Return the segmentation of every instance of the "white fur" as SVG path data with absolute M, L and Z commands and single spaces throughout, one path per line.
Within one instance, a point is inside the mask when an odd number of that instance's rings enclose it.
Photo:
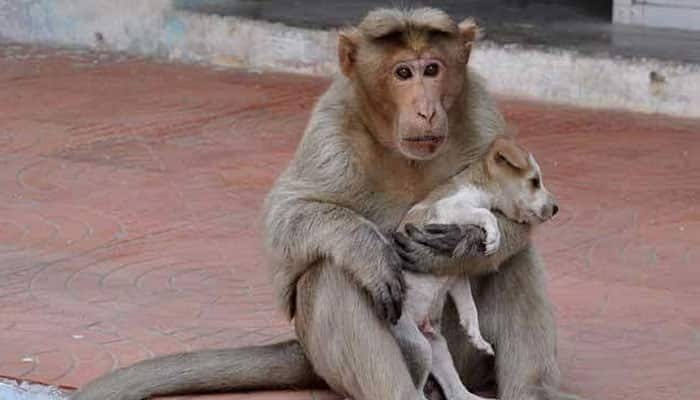
M 478 315 L 469 280 L 461 276 L 441 276 L 408 272 L 404 275 L 408 287 L 403 313 L 398 324 L 394 328 L 394 334 L 402 340 L 432 352 L 432 369 L 419 378 L 419 385 L 424 385 L 430 371 L 435 376 L 449 399 L 476 400 L 483 398 L 468 392 L 460 380 L 442 334 L 438 329 L 433 329 L 433 324 L 439 325 L 445 300 L 448 294 L 454 299 L 460 323 L 473 347 L 494 356 L 494 350 L 491 344 L 484 339 L 480 332 Z M 497 220 L 490 209 L 498 209 L 512 220 L 537 224 L 551 217 L 551 207 L 555 200 L 543 185 L 539 166 L 530 153 L 528 172 L 521 175 L 500 175 L 500 181 L 489 190 L 484 187 L 463 182 L 458 175 L 453 182 L 457 184 L 455 191 L 431 204 L 428 200 L 417 204 L 408 212 L 408 216 L 422 213 L 431 216 L 424 223 L 468 225 L 475 225 L 484 229 L 486 236 L 484 245 L 486 257 L 496 253 L 500 246 L 501 236 Z M 540 179 L 539 188 L 533 187 L 532 178 Z M 549 206 L 548 211 L 549 215 L 545 215 L 545 206 Z
M 445 224 L 449 223 L 463 225 L 477 225 L 486 231 L 485 255 L 490 255 L 494 253 L 498 250 L 500 243 L 500 234 L 496 218 L 490 211 L 493 206 L 494 200 L 493 195 L 473 185 L 465 185 L 453 194 L 437 201 L 434 205 L 436 218 L 428 223 L 441 223 Z
M 395 335 L 401 340 L 429 350 L 432 355 L 431 371 L 427 371 L 419 379 L 418 386 L 422 387 L 426 382 L 429 372 L 433 374 L 449 399 L 472 400 L 479 400 L 483 398 L 469 392 L 461 382 L 443 336 L 433 325 L 438 325 L 447 294 L 451 295 L 457 307 L 460 323 L 464 328 L 468 338 L 475 347 L 489 354 L 494 355 L 493 347 L 483 338 L 479 329 L 478 315 L 468 279 L 460 276 L 442 276 L 404 272 L 408 289 L 401 318 L 393 330 Z M 421 203 L 415 205 L 409 213 L 426 210 L 431 207 L 434 217 L 427 223 L 449 223 L 478 225 L 486 231 L 486 254 L 490 255 L 498 250 L 500 243 L 500 234 L 496 218 L 489 210 L 493 203 L 493 195 L 473 185 L 462 185 L 456 192 L 437 201 L 431 206 Z

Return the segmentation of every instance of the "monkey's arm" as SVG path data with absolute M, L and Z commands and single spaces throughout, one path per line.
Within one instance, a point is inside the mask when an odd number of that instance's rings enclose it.
M 405 224 L 405 233 L 398 231 L 393 233 L 393 238 L 396 249 L 402 261 L 402 269 L 418 273 L 434 273 L 447 270 L 458 263 L 459 258 L 453 256 L 458 245 L 462 244 L 460 256 L 468 254 L 475 256 L 484 254 L 484 243 L 486 236 L 484 230 L 475 225 L 437 224 L 430 224 L 424 225 L 420 228 L 413 224 Z M 471 243 L 471 247 L 466 246 Z
M 416 272 L 433 273 L 449 270 L 459 269 L 462 273 L 475 274 L 496 271 L 501 264 L 515 254 L 525 249 L 529 243 L 531 225 L 517 223 L 505 217 L 499 213 L 494 213 L 497 219 L 501 237 L 500 245 L 497 251 L 489 256 L 484 256 L 484 243 L 486 235 L 482 229 L 473 225 L 441 224 L 435 224 L 427 225 L 421 228 L 417 227 L 406 226 L 406 236 L 395 234 L 396 247 L 403 261 L 403 268 Z
M 400 268 L 401 262 L 391 242 L 382 234 L 374 223 L 352 210 L 337 204 L 307 199 L 295 196 L 278 198 L 266 207 L 265 225 L 266 247 L 272 258 L 275 283 L 281 294 L 283 303 L 292 303 L 296 282 L 303 273 L 321 259 L 332 259 L 332 264 L 342 266 L 369 293 L 379 316 L 395 323 L 400 315 L 405 286 Z M 292 310 L 294 304 L 284 304 Z

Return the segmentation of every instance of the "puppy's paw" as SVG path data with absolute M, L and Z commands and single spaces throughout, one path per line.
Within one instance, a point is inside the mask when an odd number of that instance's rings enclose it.
M 496 218 L 492 214 L 486 221 L 483 227 L 485 234 L 484 247 L 485 249 L 484 254 L 487 256 L 494 254 L 500 247 L 501 235 Z
M 471 337 L 471 335 L 469 339 L 472 344 L 477 350 L 490 356 L 495 356 L 495 352 L 492 345 L 484 339 L 480 336 Z
M 495 352 L 492 345 L 487 341 L 483 337 L 479 329 L 475 326 L 473 322 L 462 321 L 461 324 L 464 329 L 465 329 L 468 340 L 477 350 L 490 356 L 494 356 Z

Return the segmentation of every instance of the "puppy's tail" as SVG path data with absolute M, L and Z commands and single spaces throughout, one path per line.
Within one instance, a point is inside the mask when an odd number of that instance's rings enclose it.
M 191 394 L 253 390 L 290 389 L 299 389 L 325 386 L 324 382 L 315 374 L 298 341 L 292 340 L 271 345 L 228 349 L 202 351 L 169 355 L 143 361 L 108 374 L 88 384 L 72 396 L 70 400 L 141 400 L 156 396 Z

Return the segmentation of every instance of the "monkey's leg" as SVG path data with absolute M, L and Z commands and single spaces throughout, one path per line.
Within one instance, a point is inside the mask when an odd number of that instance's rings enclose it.
M 556 328 L 551 305 L 547 295 L 545 274 L 542 263 L 532 247 L 518 253 L 502 265 L 499 273 L 484 277 L 478 283 L 476 300 L 480 310 L 482 332 L 496 347 L 496 365 L 499 396 L 502 400 L 544 399 L 545 389 L 556 386 L 559 376 L 559 371 L 556 358 Z
M 417 389 L 422 390 L 426 384 L 432 363 L 432 354 L 431 345 L 407 312 L 404 312 L 396 325 L 391 327 L 391 329 L 398 343 L 404 357 L 407 363 Z
M 422 392 L 417 390 L 400 349 L 386 322 L 380 320 L 372 308 L 369 298 L 344 270 L 325 261 L 319 263 L 302 276 L 297 286 L 297 315 L 295 319 L 296 331 L 314 369 L 335 391 L 358 400 L 424 400 Z
M 476 395 L 469 392 L 462 382 L 455 368 L 454 362 L 450 354 L 445 338 L 439 334 L 435 334 L 429 340 L 432 350 L 433 359 L 432 364 L 432 373 L 443 389 L 446 398 L 452 400 L 485 400 L 480 396 Z

